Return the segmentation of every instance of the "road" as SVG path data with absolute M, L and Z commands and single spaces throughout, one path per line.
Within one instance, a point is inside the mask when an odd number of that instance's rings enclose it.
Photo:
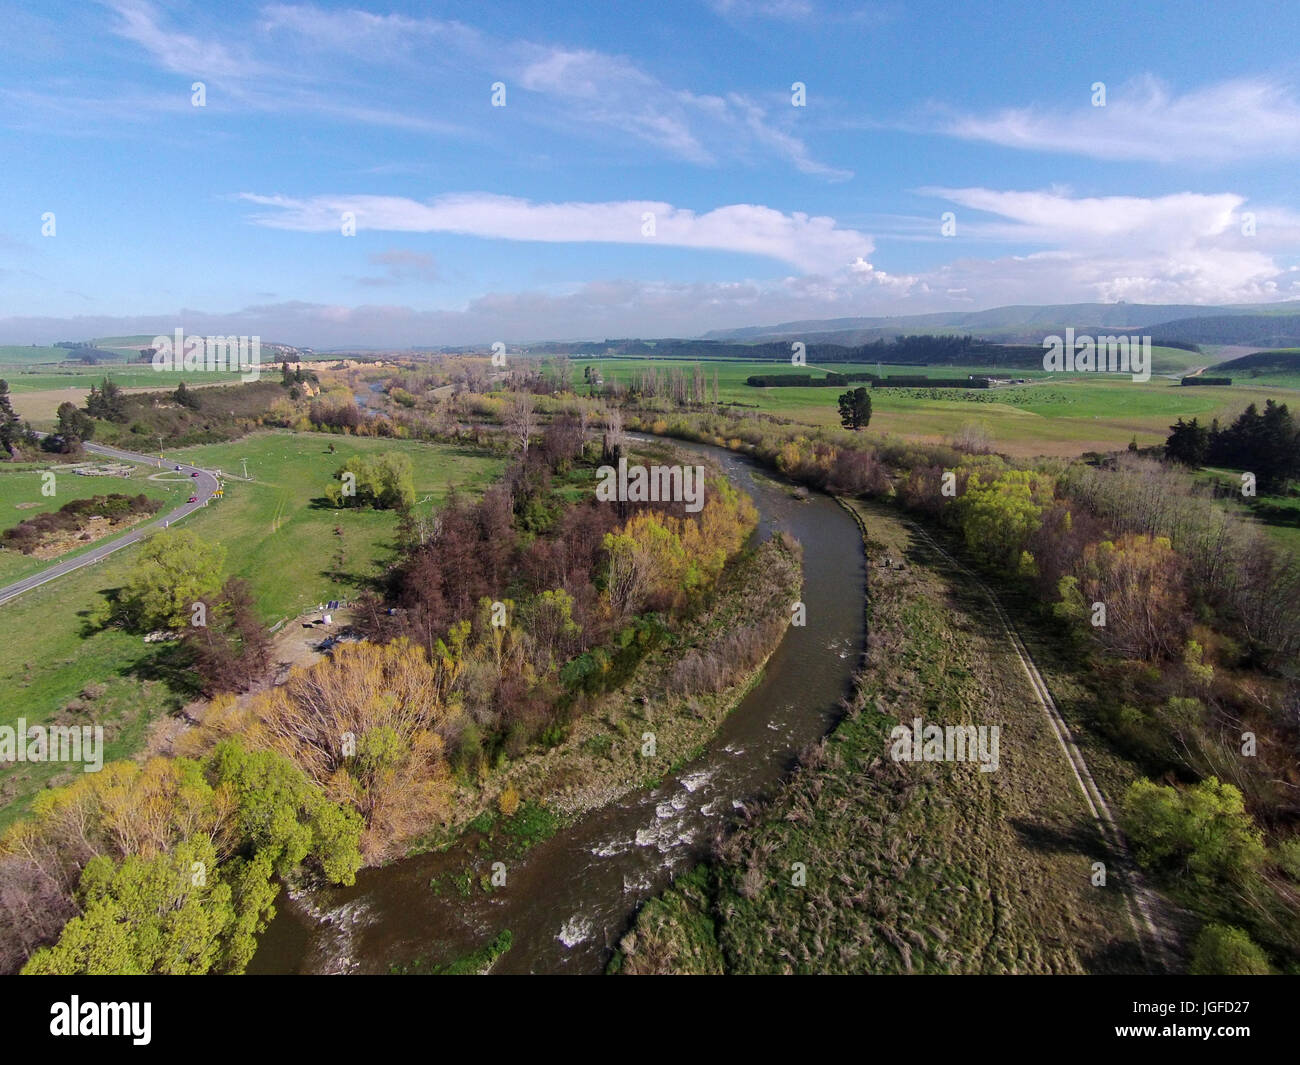
M 82 555 L 53 565 L 29 577 L 0 588 L 0 605 L 9 602 L 22 594 L 76 570 L 96 562 L 121 549 L 148 537 L 166 526 L 170 526 L 205 505 L 219 485 L 217 479 L 211 472 L 197 467 L 182 464 L 182 471 L 186 474 L 197 471 L 198 476 L 191 479 L 192 488 L 188 494 L 198 498 L 194 503 L 187 502 L 150 522 L 97 545 Z M 83 448 L 90 454 L 155 468 L 159 467 L 159 459 L 93 443 L 84 443 Z M 164 463 L 162 468 L 166 469 L 175 464 Z

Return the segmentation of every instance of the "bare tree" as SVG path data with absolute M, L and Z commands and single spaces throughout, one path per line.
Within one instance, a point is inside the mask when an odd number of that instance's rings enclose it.
M 513 393 L 507 400 L 505 411 L 505 425 L 510 436 L 519 446 L 522 453 L 526 455 L 530 444 L 532 434 L 536 431 L 538 425 L 533 394 L 526 392 Z
M 622 452 L 625 440 L 623 414 L 621 408 L 610 406 L 604 410 L 604 419 L 606 427 L 603 445 L 605 459 L 617 458 Z

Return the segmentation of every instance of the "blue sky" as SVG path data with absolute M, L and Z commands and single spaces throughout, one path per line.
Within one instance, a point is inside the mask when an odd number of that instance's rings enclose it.
M 319 347 L 432 345 L 581 337 L 681 335 L 784 320 L 1080 301 L 1228 303 L 1299 299 L 1300 5 L 1268 3 L 831 3 L 820 0 L 702 0 L 664 3 L 320 4 L 80 3 L 0 4 L 0 343 L 26 343 L 125 332 L 241 332 Z M 1105 106 L 1093 106 L 1095 82 L 1105 83 Z M 943 212 L 953 213 L 955 235 L 942 234 Z M 355 217 L 356 235 L 342 234 L 345 211 Z M 504 106 L 493 106 L 493 83 L 504 85 Z

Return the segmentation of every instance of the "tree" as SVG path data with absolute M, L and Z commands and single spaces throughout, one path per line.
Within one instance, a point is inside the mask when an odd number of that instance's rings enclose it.
M 173 394 L 173 399 L 180 405 L 192 410 L 198 410 L 200 406 L 200 400 L 193 390 L 189 389 L 184 381 L 182 380 Z
M 983 484 L 978 474 L 972 474 L 961 497 L 953 505 L 957 507 L 967 544 L 976 556 L 1008 573 L 1018 567 L 1022 553 L 1041 524 L 1043 510 L 1052 502 L 1053 488 L 1051 477 L 1029 471 L 1010 470 L 987 484 Z
M 56 431 L 47 439 L 46 448 L 66 454 L 78 452 L 82 442 L 92 438 L 95 426 L 92 419 L 70 402 L 65 401 L 59 405 L 56 414 Z
M 1207 456 L 1210 444 L 1210 432 L 1208 427 L 1200 425 L 1195 417 L 1187 423 L 1180 417 L 1174 426 L 1170 426 L 1171 432 L 1165 444 L 1165 454 L 1169 459 L 1194 468 L 1202 466 Z
M 221 586 L 221 571 L 226 551 L 220 544 L 207 544 L 189 530 L 173 529 L 156 533 L 145 543 L 139 560 L 128 576 L 119 599 L 123 613 L 130 624 L 142 629 L 163 628 L 182 628 L 190 624 L 194 605 L 216 593 Z
M 1213 923 L 1204 927 L 1195 942 L 1189 972 L 1193 975 L 1271 975 L 1267 957 L 1246 932 L 1239 928 Z
M 857 431 L 866 427 L 870 421 L 872 410 L 870 394 L 864 386 L 841 394 L 838 401 L 841 422 L 844 428 Z
M 1129 534 L 1086 547 L 1081 556 L 1082 588 L 1088 603 L 1102 602 L 1106 608 L 1106 624 L 1094 629 L 1094 635 L 1109 649 L 1131 659 L 1148 660 L 1171 657 L 1182 650 L 1187 621 L 1184 564 L 1168 538 Z
M 1268 399 L 1262 414 L 1253 403 L 1223 432 L 1211 431 L 1209 460 L 1255 473 L 1260 490 L 1274 492 L 1284 489 L 1288 481 L 1300 475 L 1300 431 L 1286 405 Z
M 203 682 L 206 694 L 247 691 L 258 684 L 270 665 L 271 641 L 257 616 L 251 589 L 246 580 L 232 579 L 226 582 L 219 595 L 203 601 L 206 615 L 206 624 L 199 626 L 188 624 L 182 637 L 192 654 L 194 670 Z
M 507 431 L 519 446 L 522 453 L 527 454 L 532 434 L 536 431 L 537 425 L 533 394 L 525 392 L 512 393 L 507 401 L 504 415 Z
M 65 893 L 73 914 L 54 899 L 58 911 L 71 918 L 50 945 L 31 953 L 24 973 L 53 974 L 242 972 L 253 955 L 259 934 L 269 921 L 281 879 L 306 864 L 333 883 L 352 884 L 362 860 L 359 848 L 361 820 L 355 813 L 331 802 L 291 761 L 267 750 L 247 751 L 241 738 L 222 739 L 204 760 L 155 757 L 143 765 L 117 761 L 67 787 L 44 792 L 33 805 L 31 818 L 13 825 L 0 842 L 0 853 L 9 870 L 41 870 L 47 882 L 76 884 Z
M 1189 877 L 1205 888 L 1223 882 L 1239 885 L 1247 880 L 1262 863 L 1266 854 L 1261 834 L 1245 809 L 1241 791 L 1212 777 L 1182 790 L 1141 779 L 1130 785 L 1123 802 L 1123 825 L 1143 866 L 1159 869 L 1176 877 Z
M 86 404 L 85 412 L 92 417 L 114 422 L 125 422 L 128 418 L 126 407 L 126 396 L 111 378 L 105 377 L 98 388 L 92 385 Z
M 415 504 L 415 491 L 413 479 L 413 465 L 409 455 L 399 452 L 386 452 L 376 456 L 359 455 L 336 471 L 335 476 L 338 480 L 327 487 L 326 496 L 335 507 L 371 506 L 377 509 L 406 510 Z
M 56 945 L 36 951 L 22 970 L 25 975 L 76 975 L 205 974 L 220 961 L 221 937 L 235 921 L 232 887 L 218 874 L 216 850 L 211 840 L 200 836 L 180 842 L 171 852 L 147 858 L 131 854 L 118 865 L 106 856 L 93 857 L 84 869 L 78 894 L 82 914 L 67 923 Z
M 6 380 L 0 378 L 0 450 L 6 456 L 10 456 L 21 440 L 23 436 L 18 417 L 13 409 L 9 393 L 9 386 Z

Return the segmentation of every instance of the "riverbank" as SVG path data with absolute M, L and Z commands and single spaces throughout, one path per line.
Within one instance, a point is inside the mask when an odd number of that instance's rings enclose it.
M 784 633 L 767 663 L 731 680 L 732 698 L 682 698 L 677 724 L 664 727 L 671 710 L 650 693 L 628 690 L 627 737 L 592 719 L 593 733 L 567 736 L 569 758 L 550 759 L 561 787 L 567 759 L 605 757 L 602 748 L 615 742 L 630 760 L 618 784 L 621 797 L 569 817 L 555 812 L 559 802 L 586 809 L 591 793 L 577 787 L 543 807 L 525 788 L 514 816 L 503 815 L 497 802 L 505 785 L 484 795 L 483 818 L 447 846 L 359 872 L 356 884 L 283 899 L 249 968 L 250 973 L 388 972 L 416 965 L 422 973 L 473 955 L 508 929 L 513 946 L 492 965 L 492 972 L 601 972 L 641 903 L 670 884 L 673 877 L 708 857 L 715 838 L 788 774 L 800 751 L 823 736 L 840 716 L 863 645 L 862 598 L 865 576 L 860 537 L 851 519 L 825 495 L 799 496 L 763 473 L 755 463 L 719 449 L 690 444 L 680 446 L 718 464 L 736 487 L 752 497 L 760 515 L 755 539 L 761 544 L 788 534 L 804 546 L 801 594 L 797 578 L 770 601 Z M 717 586 L 736 602 L 760 603 L 766 583 L 781 571 L 770 566 L 776 544 L 739 559 Z M 707 645 L 682 639 L 660 647 L 659 662 L 643 674 L 650 685 L 664 685 L 677 665 Z M 709 621 L 719 640 L 736 635 L 738 615 L 719 593 L 694 623 Z M 657 762 L 642 765 L 641 744 L 644 732 L 655 732 Z M 806 625 L 791 624 L 793 591 L 806 607 Z M 655 728 L 643 728 L 634 716 L 648 712 L 637 695 L 648 695 Z
M 852 501 L 869 559 L 868 655 L 845 718 L 767 805 L 722 845 L 718 859 L 698 867 L 643 907 L 610 966 L 625 973 L 811 972 L 928 973 L 1139 972 L 1143 965 L 1117 880 L 1093 887 L 1093 862 L 1112 864 L 1013 651 L 991 621 L 987 602 L 914 533 L 912 526 L 887 505 Z M 990 773 L 969 762 L 899 762 L 891 757 L 891 729 L 919 717 L 927 724 L 999 727 L 999 767 Z

